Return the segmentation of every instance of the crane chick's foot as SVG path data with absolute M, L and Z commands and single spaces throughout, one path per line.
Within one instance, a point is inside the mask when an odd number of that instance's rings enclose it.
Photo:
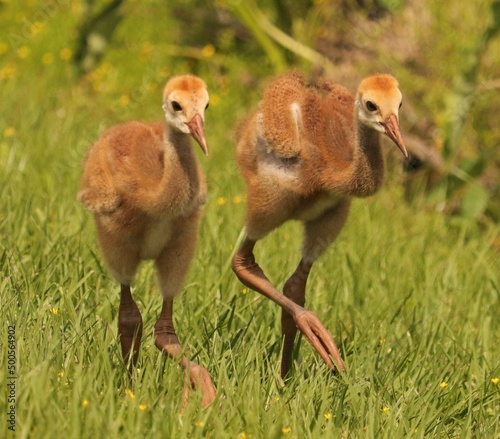
M 335 362 L 339 371 L 345 371 L 345 366 L 341 358 L 340 353 L 330 333 L 312 311 L 307 310 L 279 292 L 268 279 L 260 267 L 256 262 L 253 253 L 253 249 L 256 242 L 246 238 L 239 249 L 234 256 L 232 262 L 232 266 L 233 270 L 242 283 L 247 286 L 269 298 L 279 305 L 287 313 L 291 315 L 297 327 L 316 350 L 330 369 L 335 369 Z M 302 275 L 301 273 L 297 275 L 298 282 Z M 289 367 L 289 363 L 285 368 L 287 373 Z M 304 284 L 305 289 L 305 280 L 303 280 Z
M 131 296 L 130 286 L 126 285 L 121 285 L 121 296 L 119 309 L 118 326 L 118 332 L 120 340 L 123 358 L 126 364 L 130 364 L 130 368 L 134 367 L 137 362 L 140 349 L 143 327 L 142 318 L 139 309 Z
M 192 389 L 199 389 L 202 395 L 202 406 L 205 408 L 215 400 L 216 394 L 216 390 L 209 373 L 205 368 L 189 360 L 183 355 L 181 346 L 179 342 L 171 319 L 165 318 L 160 318 L 156 324 L 154 330 L 155 346 L 172 358 L 181 360 L 181 363 L 185 371 L 185 379 L 184 383 L 182 412 L 184 412 L 188 403 L 190 393 Z
M 294 319 L 298 328 L 305 336 L 309 342 L 319 354 L 330 369 L 335 370 L 335 365 L 340 372 L 342 372 L 346 369 L 338 349 L 331 334 L 323 325 L 314 312 L 303 308 L 294 314 Z

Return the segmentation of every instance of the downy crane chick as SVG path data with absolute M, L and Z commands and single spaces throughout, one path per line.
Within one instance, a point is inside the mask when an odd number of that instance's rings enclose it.
M 155 345 L 171 357 L 179 360 L 189 376 L 191 385 L 200 388 L 205 406 L 215 398 L 215 388 L 206 369 L 188 360 L 183 354 L 172 320 L 174 298 L 180 291 L 195 249 L 200 213 L 206 201 L 206 188 L 205 179 L 191 146 L 190 135 L 198 142 L 205 154 L 209 154 L 204 131 L 204 112 L 208 106 L 209 98 L 205 83 L 195 76 L 185 75 L 172 78 L 166 85 L 163 95 L 164 122 L 155 123 L 131 122 L 111 127 L 98 139 L 88 152 L 84 161 L 82 183 L 78 198 L 94 216 L 100 248 L 111 273 L 121 286 L 118 326 L 118 331 L 124 361 L 136 365 L 141 344 L 142 320 L 140 312 L 132 297 L 130 287 L 141 261 L 151 259 L 155 261 L 163 302 L 162 310 L 154 329 Z M 186 399 L 188 389 L 183 393 Z
M 314 313 L 304 308 L 306 283 L 312 265 L 336 238 L 346 222 L 352 197 L 366 197 L 376 192 L 383 182 L 384 166 L 380 145 L 380 133 L 384 133 L 408 156 L 399 128 L 399 110 L 402 100 L 397 80 L 389 75 L 368 76 L 360 84 L 355 97 L 341 85 L 327 80 L 310 81 L 298 72 L 289 72 L 275 79 L 266 89 L 258 110 L 243 121 L 238 131 L 237 159 L 247 185 L 246 237 L 232 259 L 232 268 L 242 283 L 272 300 L 282 307 L 282 335 L 284 339 L 280 376 L 285 377 L 290 368 L 294 341 L 298 327 L 330 368 L 336 367 L 342 371 L 345 367 L 333 338 Z M 286 282 L 282 294 L 271 283 L 255 260 L 253 250 L 256 243 L 271 231 L 290 219 L 302 221 L 304 228 L 302 257 L 296 270 Z

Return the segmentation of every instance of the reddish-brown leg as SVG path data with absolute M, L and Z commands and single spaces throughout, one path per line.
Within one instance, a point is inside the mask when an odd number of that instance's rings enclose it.
M 307 279 L 312 265 L 301 260 L 297 268 L 290 278 L 286 282 L 283 290 L 283 294 L 297 304 L 303 307 L 305 303 L 305 294 Z M 284 378 L 287 374 L 291 367 L 293 350 L 297 329 L 293 316 L 284 310 L 282 310 L 282 325 L 283 349 L 281 367 L 281 377 Z
M 118 330 L 121 346 L 123 359 L 131 368 L 136 365 L 138 358 L 141 342 L 143 326 L 142 319 L 139 309 L 133 299 L 131 293 L 130 286 L 121 284 L 121 290 L 118 323 Z
M 173 311 L 173 298 L 168 298 L 164 300 L 162 310 L 154 329 L 155 346 L 163 352 L 174 359 L 180 360 L 180 363 L 186 372 L 186 377 L 183 398 L 183 411 L 186 407 L 190 388 L 199 388 L 202 394 L 202 403 L 205 408 L 215 399 L 216 391 L 208 371 L 203 367 L 191 361 L 183 355 L 182 348 L 177 337 L 172 319 Z
M 277 303 L 286 313 L 290 314 L 299 330 L 304 334 L 307 339 L 320 355 L 329 368 L 334 369 L 336 364 L 337 368 L 342 372 L 345 368 L 338 349 L 331 335 L 312 311 L 307 310 L 289 298 L 282 294 L 273 286 L 255 260 L 253 250 L 255 242 L 247 237 L 242 244 L 234 256 L 232 262 L 232 266 L 233 270 L 243 284 L 262 294 Z M 295 280 L 291 282 L 294 284 Z

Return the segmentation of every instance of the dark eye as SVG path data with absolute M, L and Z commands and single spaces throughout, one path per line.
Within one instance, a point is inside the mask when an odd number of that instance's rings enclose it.
M 205 110 L 209 108 L 209 103 L 207 103 L 205 107 Z
M 402 100 L 400 104 L 399 103 L 399 108 L 403 107 L 402 106 Z
M 176 101 L 172 101 L 171 104 L 174 111 L 181 111 L 182 109 L 181 105 Z
M 366 108 L 371 112 L 373 112 L 377 110 L 377 106 L 371 101 L 366 101 Z

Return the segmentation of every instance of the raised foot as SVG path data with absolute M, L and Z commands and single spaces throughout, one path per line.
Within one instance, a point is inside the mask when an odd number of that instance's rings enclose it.
M 298 328 L 305 336 L 310 343 L 320 355 L 329 368 L 333 370 L 336 368 L 341 372 L 345 371 L 345 366 L 343 362 L 339 351 L 330 332 L 325 328 L 314 312 L 304 309 L 302 311 L 298 312 L 294 315 L 295 322 Z
M 202 395 L 202 405 L 204 409 L 211 404 L 216 398 L 216 390 L 209 373 L 204 367 L 192 362 L 190 362 L 188 369 L 186 372 L 186 379 L 189 374 L 189 381 L 185 380 L 183 396 L 184 397 L 183 406 L 183 410 L 187 406 L 190 389 L 199 389 Z
M 185 375 L 183 395 L 183 400 L 182 413 L 186 410 L 189 401 L 189 397 L 191 390 L 200 390 L 202 397 L 202 406 L 205 408 L 215 400 L 216 394 L 216 390 L 209 373 L 205 368 L 189 360 L 183 355 L 181 346 L 178 341 L 176 334 L 172 331 L 173 327 L 163 327 L 157 324 L 155 328 L 155 346 L 172 358 L 181 360 L 181 364 L 185 370 Z

